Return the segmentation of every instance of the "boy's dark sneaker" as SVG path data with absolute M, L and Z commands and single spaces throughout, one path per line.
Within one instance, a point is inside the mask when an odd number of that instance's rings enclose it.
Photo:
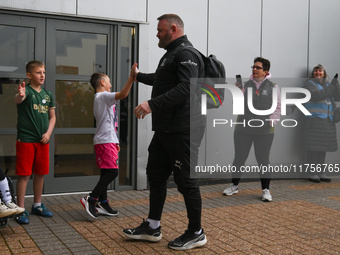
M 201 234 L 196 234 L 190 230 L 186 230 L 184 234 L 172 241 L 168 243 L 168 247 L 177 250 L 186 250 L 194 248 L 200 247 L 206 244 L 207 240 L 203 230 L 203 228 Z
M 15 215 L 15 221 L 19 224 L 29 224 L 29 220 L 28 217 L 29 215 L 27 211 L 23 211 L 25 212 Z
M 117 211 L 112 209 L 109 204 L 108 200 L 104 201 L 106 202 L 98 202 L 96 205 L 96 212 L 99 214 L 110 216 L 116 216 L 120 213 Z
M 152 242 L 156 242 L 160 241 L 162 237 L 161 229 L 160 225 L 157 229 L 154 229 L 150 228 L 149 223 L 147 220 L 146 222 L 143 218 L 143 223 L 139 226 L 137 228 L 131 229 L 123 229 L 123 233 L 128 237 L 132 239 L 139 240 L 144 240 Z
M 96 214 L 96 209 L 97 199 L 93 198 L 92 198 L 89 196 L 84 196 L 80 201 L 83 206 L 86 210 L 87 213 L 93 218 L 97 219 L 98 217 L 97 212 Z
M 31 214 L 40 216 L 49 218 L 53 216 L 53 214 L 45 207 L 43 203 L 41 203 L 41 206 L 32 207 L 34 206 L 32 204 Z

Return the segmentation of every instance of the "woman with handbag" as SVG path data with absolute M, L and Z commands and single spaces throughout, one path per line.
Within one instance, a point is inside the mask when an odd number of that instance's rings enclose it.
M 305 116 L 304 137 L 304 144 L 307 151 L 307 162 L 306 166 L 309 170 L 309 180 L 318 183 L 322 181 L 325 182 L 330 182 L 331 180 L 323 170 L 328 168 L 324 166 L 325 162 L 326 152 L 333 152 L 338 149 L 337 142 L 337 135 L 335 123 L 333 119 L 335 107 L 335 101 L 340 101 L 340 88 L 339 83 L 335 77 L 331 83 L 325 69 L 320 63 L 314 67 L 310 78 L 303 87 L 311 92 L 311 98 L 309 102 L 305 104 L 306 109 L 312 114 L 309 116 Z M 321 173 L 313 170 L 322 169 Z

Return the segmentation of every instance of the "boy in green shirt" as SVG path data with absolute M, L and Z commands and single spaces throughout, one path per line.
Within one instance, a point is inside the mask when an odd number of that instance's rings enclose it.
M 15 102 L 17 103 L 18 115 L 16 153 L 16 174 L 18 175 L 17 188 L 17 200 L 19 206 L 24 208 L 24 200 L 28 181 L 31 175 L 34 174 L 33 184 L 34 196 L 34 203 L 32 207 L 31 213 L 45 217 L 52 217 L 52 214 L 41 202 L 44 180 L 44 176 L 49 173 L 49 140 L 56 122 L 55 109 L 55 105 L 53 97 L 51 93 L 42 87 L 45 80 L 45 67 L 42 62 L 33 60 L 26 64 L 26 68 L 27 76 L 29 80 L 29 84 L 25 86 L 24 82 L 19 85 L 18 93 L 15 97 Z M 14 219 L 20 224 L 29 224 L 28 214 L 26 211 L 18 215 Z

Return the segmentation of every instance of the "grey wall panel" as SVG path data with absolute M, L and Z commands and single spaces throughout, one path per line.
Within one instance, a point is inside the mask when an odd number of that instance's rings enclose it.
M 36 0 L 32 1 L 20 0 L 2 0 L 0 3 L 0 7 L 3 7 L 11 9 L 16 9 L 28 11 L 39 12 L 43 12 L 59 14 L 67 14 L 76 15 L 77 12 L 76 8 L 77 4 L 77 0 Z
M 308 12 L 309 0 L 288 0 L 284 1 L 278 0 L 263 0 L 263 14 L 262 37 L 262 56 L 269 59 L 272 64 L 271 70 L 273 77 L 285 78 L 304 77 L 306 73 L 306 69 L 308 49 Z
M 309 59 L 309 74 L 313 67 L 319 63 L 325 66 L 329 74 L 333 76 L 335 72 L 340 72 L 340 16 L 339 12 L 340 8 L 340 1 L 336 0 L 322 0 L 324 1 L 311 0 L 310 9 L 310 36 Z
M 10 9 L 16 9 L 35 12 L 49 13 L 61 15 L 68 15 L 86 17 L 93 17 L 99 19 L 116 20 L 138 22 L 147 22 L 147 0 L 131 0 L 127 1 L 111 0 L 99 0 L 95 1 L 89 0 L 36 0 L 32 1 L 18 0 L 2 0 L 0 3 L 0 7 L 4 7 Z
M 303 83 L 301 79 L 298 81 L 292 78 L 305 77 L 308 55 L 308 16 L 309 0 L 296 1 L 292 0 L 283 1 L 277 0 L 263 0 L 262 48 L 262 56 L 271 60 L 271 67 L 272 81 L 276 82 L 280 87 L 302 87 Z M 298 110 L 293 113 L 286 116 L 281 116 L 281 120 L 293 118 L 298 118 L 298 126 L 294 128 L 285 127 L 278 123 L 275 132 L 275 136 L 271 151 L 270 160 L 271 164 L 278 164 L 299 163 L 304 157 L 304 153 L 302 145 L 302 137 L 301 133 L 303 126 L 303 122 Z M 256 160 L 252 163 L 256 164 Z
M 77 15 L 94 17 L 102 19 L 107 19 L 122 20 L 140 22 L 146 22 L 147 16 L 147 0 L 131 0 L 127 1 L 113 0 L 95 0 L 97 1 L 89 0 L 82 0 L 78 2 L 78 11 Z
M 335 73 L 340 73 L 340 17 L 339 13 L 340 7 L 340 1 L 336 0 L 326 0 L 322 1 L 310 0 L 310 35 L 309 54 L 308 73 L 310 74 L 314 66 L 320 63 L 320 64 L 324 65 L 330 77 L 333 77 Z M 339 163 L 339 151 L 328 153 L 326 159 L 329 162 L 334 162 Z M 340 125 L 336 124 L 337 128 L 338 146 L 340 145 Z M 338 101 L 338 106 L 340 106 Z
M 232 111 L 232 97 L 230 93 L 226 91 L 224 102 L 220 108 L 208 110 L 207 115 L 206 140 L 205 139 L 206 148 L 205 146 L 206 156 L 205 160 L 206 165 L 231 165 L 233 161 L 234 157 L 234 150 L 233 137 L 234 127 L 230 125 L 231 120 L 236 121 L 236 116 L 233 116 Z M 217 119 L 222 121 L 227 120 L 228 123 L 214 126 L 214 120 L 218 120 Z
M 286 109 L 287 112 L 286 115 L 281 115 L 280 122 L 276 125 L 274 139 L 271 151 L 270 158 L 270 162 L 275 165 L 282 164 L 286 165 L 289 164 L 298 164 L 303 162 L 305 157 L 305 151 L 303 145 L 303 120 L 304 116 L 302 112 L 295 107 L 287 106 Z M 302 87 L 303 83 L 305 82 L 305 78 L 275 78 L 275 77 L 271 80 L 276 83 L 277 83 L 281 91 L 283 87 L 287 88 L 296 87 Z M 292 119 L 296 121 L 296 127 L 286 127 L 289 126 L 294 126 L 295 124 L 287 120 Z M 288 97 L 289 98 L 293 97 L 291 93 Z
M 149 58 L 150 62 L 149 68 L 151 68 L 149 72 L 155 71 L 159 60 L 165 52 L 164 49 L 160 49 L 158 46 L 158 38 L 156 37 L 157 31 L 158 17 L 167 13 L 174 13 L 180 16 L 183 20 L 185 33 L 196 48 L 204 52 L 207 47 L 207 0 L 189 0 L 183 1 L 179 0 L 169 1 L 149 0 L 149 14 L 148 18 L 149 24 L 149 44 L 148 46 L 150 50 Z
M 237 1 L 231 0 L 222 1 L 216 0 L 211 0 L 209 7 L 209 24 L 208 49 L 207 54 L 214 54 L 224 63 L 226 70 L 229 84 L 235 84 L 235 74 L 241 74 L 245 82 L 251 74 L 250 67 L 254 58 L 260 54 L 261 29 L 261 0 L 241 0 Z M 210 110 L 207 114 L 206 145 L 206 165 L 231 165 L 234 157 L 234 150 L 233 137 L 234 127 L 227 124 L 213 128 L 213 119 L 217 118 L 236 121 L 236 117 L 232 113 L 232 98 L 230 92 L 226 92 L 225 99 L 222 107 L 217 110 Z M 250 155 L 249 161 L 252 161 Z
M 261 28 L 261 0 L 227 0 L 223 1 L 217 0 L 209 0 L 209 19 L 208 54 L 212 53 L 218 56 L 224 64 L 226 68 L 228 77 L 235 77 L 235 74 L 240 74 L 247 79 L 251 73 L 250 66 L 251 66 L 253 58 L 260 54 Z

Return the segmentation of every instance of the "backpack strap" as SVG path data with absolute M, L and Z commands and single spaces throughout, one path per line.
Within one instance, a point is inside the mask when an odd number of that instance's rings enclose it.
M 173 52 L 173 53 L 175 56 L 176 59 L 180 53 L 184 50 L 188 50 L 196 55 L 200 61 L 201 67 L 201 72 L 199 72 L 203 74 L 202 78 L 203 76 L 204 78 L 205 63 L 204 59 L 205 57 L 201 52 L 192 46 L 191 45 L 187 45 L 179 44 L 181 45 L 177 46 Z

